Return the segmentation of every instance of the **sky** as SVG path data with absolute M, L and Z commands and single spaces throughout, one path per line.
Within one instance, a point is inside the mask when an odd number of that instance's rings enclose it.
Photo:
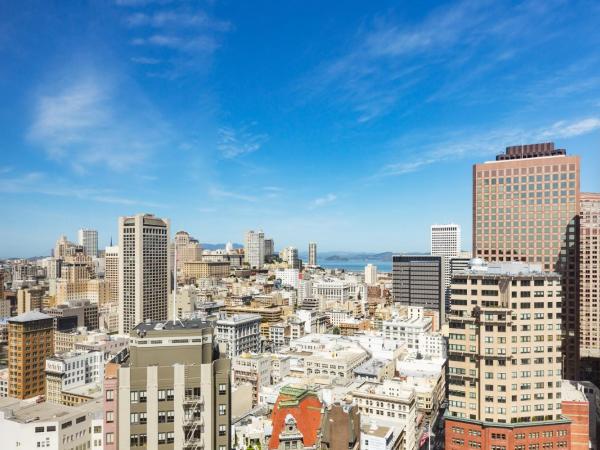
M 304 250 L 309 241 L 317 241 L 320 251 L 428 251 L 430 223 L 454 222 L 463 226 L 463 248 L 471 248 L 471 164 L 492 159 L 508 145 L 551 141 L 582 158 L 582 190 L 600 192 L 600 3 L 593 1 L 392 1 L 226 1 L 110 0 L 58 2 L 0 1 L 0 257 L 47 255 L 61 233 L 75 241 L 78 227 L 98 229 L 101 247 L 117 237 L 117 217 L 146 211 L 171 220 L 173 231 L 185 229 L 202 242 L 242 242 L 245 230 L 262 228 L 279 249 L 290 244 Z

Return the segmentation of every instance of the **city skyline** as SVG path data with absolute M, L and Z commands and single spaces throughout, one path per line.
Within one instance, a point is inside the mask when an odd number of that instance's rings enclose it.
M 111 4 L 48 5 L 33 2 L 27 9 L 8 4 L 0 21 L 0 51 L 6 60 L 0 78 L 3 100 L 0 177 L 4 216 L 0 257 L 43 256 L 63 232 L 73 241 L 79 228 L 98 229 L 100 250 L 117 238 L 117 217 L 146 212 L 171 219 L 173 232 L 184 229 L 203 242 L 242 242 L 245 231 L 262 228 L 278 247 L 294 246 L 304 253 L 310 240 L 319 243 L 319 251 L 427 251 L 430 224 L 454 222 L 463 226 L 463 249 L 471 248 L 471 164 L 492 159 L 508 145 L 551 141 L 582 159 L 581 191 L 600 191 L 600 81 L 593 75 L 600 66 L 594 51 L 600 38 L 594 33 L 600 9 L 586 2 L 468 3 L 404 5 L 354 3 L 342 11 L 308 5 L 187 4 L 121 0 Z M 586 35 L 586 40 L 572 40 L 572 35 Z

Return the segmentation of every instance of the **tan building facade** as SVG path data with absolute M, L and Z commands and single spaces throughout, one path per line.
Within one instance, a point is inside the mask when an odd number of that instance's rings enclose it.
M 473 256 L 490 261 L 515 261 L 541 263 L 545 271 L 554 271 L 563 275 L 563 292 L 562 311 L 566 378 L 578 377 L 579 354 L 578 223 L 580 200 L 580 157 L 568 156 L 566 150 L 554 148 L 553 142 L 509 147 L 493 161 L 473 165 Z
M 9 377 L 8 396 L 20 399 L 25 399 L 45 394 L 45 368 L 46 358 L 53 355 L 53 318 L 36 310 L 9 319 L 8 357 Z
M 231 267 L 229 262 L 206 262 L 195 261 L 191 262 L 183 262 L 183 277 L 186 279 L 211 278 L 224 278 L 229 276 Z
M 562 359 L 561 352 L 561 288 L 560 277 L 557 273 L 543 272 L 541 266 L 519 263 L 490 263 L 490 266 L 480 265 L 455 275 L 452 282 L 452 308 L 449 316 L 448 409 L 446 420 L 446 449 L 466 448 L 466 442 L 470 440 L 476 448 L 489 448 L 489 429 L 493 429 L 499 444 L 511 449 L 518 436 L 531 434 L 523 444 L 531 444 L 543 448 L 556 445 L 559 433 L 567 433 L 569 423 L 563 419 L 561 412 Z

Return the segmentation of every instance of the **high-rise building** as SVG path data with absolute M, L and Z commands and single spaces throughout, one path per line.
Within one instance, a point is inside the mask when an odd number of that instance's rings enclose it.
M 284 250 L 285 259 L 284 260 L 287 264 L 288 268 L 300 269 L 300 260 L 298 254 L 298 249 L 290 246 L 291 247 L 286 247 Z
M 564 368 L 565 378 L 574 379 L 578 378 L 579 355 L 579 330 L 578 219 L 580 203 L 580 160 L 578 156 L 567 156 L 565 149 L 555 149 L 553 143 L 509 146 L 505 154 L 497 155 L 497 160 L 473 165 L 473 256 L 490 261 L 516 261 L 542 263 L 545 271 L 556 271 L 562 275 L 563 299 L 562 303 Z
M 542 265 L 513 262 L 491 263 L 487 267 L 482 260 L 475 260 L 471 269 L 455 275 L 452 281 L 452 307 L 449 317 L 448 399 L 449 405 L 445 425 L 445 449 L 452 450 L 471 448 L 521 448 L 526 449 L 569 448 L 570 423 L 561 415 L 561 291 L 560 274 L 542 271 Z
M 138 324 L 146 320 L 167 321 L 170 284 L 169 234 L 170 226 L 168 219 L 161 219 L 149 214 L 140 214 L 133 216 L 119 218 L 119 298 L 120 318 L 119 331 L 123 334 L 127 333 Z
M 116 304 L 118 302 L 119 282 L 119 246 L 109 246 L 105 248 L 105 272 L 104 277 L 109 286 L 109 291 L 108 302 Z
M 59 259 L 64 259 L 66 256 L 71 254 L 77 247 L 77 245 L 69 241 L 65 235 L 61 235 L 55 244 L 53 251 L 53 257 Z
M 378 271 L 377 266 L 374 265 L 370 263 L 365 266 L 365 283 L 370 286 L 377 284 L 378 278 Z
M 450 283 L 451 277 L 450 262 L 451 258 L 458 257 L 461 251 L 461 229 L 459 225 L 455 224 L 438 224 L 431 225 L 430 236 L 431 256 L 444 256 L 443 265 L 443 275 L 445 299 L 445 306 L 447 312 L 449 310 L 450 294 Z
M 265 254 L 264 233 L 261 231 L 255 231 L 251 230 L 246 233 L 245 240 L 245 249 L 244 247 L 245 262 L 252 268 L 258 269 L 262 268 L 265 258 Z
M 275 254 L 274 241 L 272 238 L 268 238 L 264 239 L 264 253 L 265 261 L 269 261 Z
M 130 353 L 128 358 L 119 364 L 109 363 L 105 369 L 104 390 L 104 409 L 105 449 L 112 450 L 117 448 L 204 449 L 231 450 L 231 433 L 230 360 L 220 357 L 211 325 L 207 322 L 196 319 L 192 320 L 161 322 L 148 321 L 138 324 L 130 334 Z
M 459 256 L 461 249 L 461 229 L 459 225 L 455 224 L 438 224 L 434 225 L 431 225 L 430 234 L 431 255 L 438 256 L 443 256 L 454 257 Z
M 600 193 L 581 193 L 580 202 L 580 300 L 581 309 L 580 314 L 580 349 L 582 358 L 591 358 L 600 359 Z
M 45 394 L 45 368 L 46 358 L 53 355 L 53 318 L 38 311 L 30 311 L 24 314 L 8 319 L 8 359 L 9 375 L 8 396 L 20 399 L 25 399 Z
M 392 263 L 392 293 L 393 301 L 404 306 L 421 306 L 427 309 L 439 311 L 439 324 L 444 323 L 445 311 L 443 276 L 444 256 L 401 255 L 394 255 Z
M 90 257 L 94 258 L 98 256 L 98 234 L 97 230 L 87 229 L 78 229 L 78 242 L 79 246 L 83 247 L 85 254 Z
M 308 246 L 308 265 L 311 266 L 317 266 L 317 244 L 314 242 L 310 242 Z

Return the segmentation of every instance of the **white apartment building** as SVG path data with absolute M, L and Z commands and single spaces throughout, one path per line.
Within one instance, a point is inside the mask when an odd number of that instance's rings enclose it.
M 87 229 L 78 229 L 78 244 L 84 249 L 84 253 L 88 256 L 95 258 L 98 256 L 98 234 L 97 230 Z
M 229 316 L 223 315 L 216 321 L 216 339 L 219 344 L 224 344 L 229 358 L 231 359 L 244 353 L 258 353 L 261 351 L 260 330 L 261 316 L 258 314 L 236 314 Z
M 104 373 L 104 365 L 107 359 L 104 353 L 99 351 L 76 350 L 68 353 L 57 354 L 46 359 L 46 400 L 55 403 L 61 403 L 62 399 L 62 392 L 71 390 L 92 383 L 101 383 Z
M 0 403 L 0 432 L 2 436 L 2 448 L 11 449 L 34 449 L 41 448 L 53 450 L 72 449 L 85 449 L 92 448 L 92 440 L 98 433 L 90 432 L 93 420 L 102 410 L 102 401 L 92 401 L 75 407 L 60 405 L 49 402 L 38 403 L 10 398 L 1 398 Z M 101 430 L 93 429 L 101 434 Z
M 265 256 L 264 233 L 261 231 L 255 231 L 251 230 L 246 233 L 245 238 L 244 257 L 247 264 L 252 268 L 261 269 L 265 260 Z
M 384 338 L 397 341 L 405 345 L 409 351 L 413 351 L 415 352 L 419 350 L 419 337 L 424 334 L 432 331 L 432 319 L 428 317 L 420 318 L 405 318 L 395 317 L 389 320 L 384 320 L 382 324 L 382 330 Z
M 282 286 L 288 286 L 298 290 L 300 280 L 299 269 L 295 268 L 286 268 L 284 269 L 276 269 L 275 274 L 275 278 L 281 281 Z
M 170 290 L 170 277 L 171 273 L 169 253 L 169 245 L 170 223 L 168 219 L 161 219 L 149 214 L 138 214 L 133 217 L 119 217 L 119 297 L 120 319 L 119 330 L 120 334 L 126 334 L 138 324 L 146 320 L 166 321 L 168 317 L 168 302 Z
M 352 396 L 357 404 L 362 419 L 366 421 L 371 420 L 377 423 L 397 426 L 403 424 L 405 428 L 405 450 L 413 450 L 417 449 L 416 432 L 417 399 L 414 390 L 401 381 L 394 379 L 388 379 L 380 383 L 366 382 L 352 392 Z
M 322 280 L 314 282 L 313 286 L 313 293 L 318 298 L 325 298 L 323 299 L 342 302 L 346 302 L 354 291 L 354 285 L 348 282 L 341 280 Z
M 378 278 L 378 267 L 370 263 L 365 266 L 364 275 L 365 279 L 365 283 L 370 286 L 373 285 L 377 284 Z
M 232 359 L 232 371 L 233 381 L 237 386 L 248 382 L 252 387 L 252 403 L 255 407 L 258 403 L 258 394 L 263 386 L 267 386 L 271 384 L 271 374 L 272 364 L 271 359 L 268 355 L 245 353 Z
M 461 256 L 461 229 L 460 225 L 454 224 L 439 224 L 435 225 L 431 225 L 431 233 L 430 240 L 432 256 L 442 256 L 443 286 L 446 304 L 445 309 L 449 310 L 451 271 L 451 259 Z

